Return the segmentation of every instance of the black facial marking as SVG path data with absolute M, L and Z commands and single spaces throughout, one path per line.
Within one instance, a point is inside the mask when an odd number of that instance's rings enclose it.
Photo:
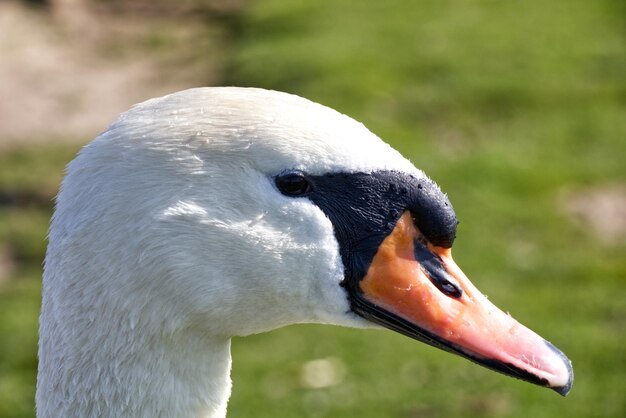
M 457 220 L 452 206 L 447 198 L 432 181 L 396 171 L 379 171 L 370 173 L 334 173 L 318 176 L 308 176 L 313 190 L 306 196 L 323 210 L 332 222 L 346 271 L 345 286 L 356 292 L 360 281 L 365 275 L 378 248 L 386 236 L 390 234 L 402 214 L 409 210 L 418 229 L 431 244 L 447 248 L 451 247 L 456 234 Z
M 333 224 L 335 237 L 338 241 L 345 271 L 343 286 L 347 291 L 352 311 L 363 317 L 397 331 L 439 347 L 444 347 L 437 337 L 416 328 L 405 320 L 364 298 L 360 286 L 360 281 L 364 278 L 381 243 L 391 233 L 402 214 L 408 210 L 422 235 L 415 241 L 415 254 L 431 281 L 445 294 L 451 297 L 460 297 L 463 292 L 450 281 L 440 261 L 426 247 L 426 243 L 450 249 L 455 238 L 458 221 L 449 200 L 432 181 L 396 171 L 378 171 L 370 173 L 331 173 L 319 176 L 307 176 L 313 190 L 306 196 L 325 213 Z

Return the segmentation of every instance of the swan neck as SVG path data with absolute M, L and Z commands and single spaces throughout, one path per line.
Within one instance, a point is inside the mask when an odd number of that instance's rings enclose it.
M 123 347 L 100 344 L 107 348 L 101 351 L 93 347 L 80 353 L 80 347 L 74 347 L 74 352 L 56 353 L 54 347 L 72 346 L 57 340 L 42 338 L 37 391 L 37 418 L 59 417 L 118 417 L 122 416 L 145 417 L 173 417 L 222 418 L 226 416 L 226 408 L 231 389 L 230 371 L 231 367 L 230 339 L 181 334 L 158 340 L 151 338 L 139 338 Z

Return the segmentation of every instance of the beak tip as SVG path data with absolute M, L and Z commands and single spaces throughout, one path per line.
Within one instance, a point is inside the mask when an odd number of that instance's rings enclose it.
M 568 369 L 569 373 L 569 377 L 567 382 L 564 386 L 557 387 L 552 388 L 558 393 L 564 397 L 566 397 L 570 391 L 573 385 L 574 377 L 573 368 L 571 363 L 566 357 L 565 359 L 566 365 Z
M 566 397 L 570 391 L 572 387 L 573 383 L 573 373 L 571 373 L 568 381 L 566 385 L 558 387 L 553 387 L 552 389 L 559 394 L 564 397 Z
M 568 395 L 573 385 L 574 376 L 573 367 L 571 361 L 558 349 L 554 345 L 549 342 L 544 340 L 547 345 L 559 356 L 566 368 L 568 376 L 566 385 L 550 387 L 555 391 L 564 397 Z

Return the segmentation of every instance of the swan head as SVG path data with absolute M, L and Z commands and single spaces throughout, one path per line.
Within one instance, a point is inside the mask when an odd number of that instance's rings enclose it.
M 450 250 L 455 239 L 457 220 L 449 200 L 424 173 L 356 121 L 326 107 L 292 95 L 257 89 L 229 88 L 206 88 L 183 91 L 134 106 L 84 149 L 70 165 L 57 202 L 45 270 L 64 272 L 47 276 L 44 285 L 44 308 L 61 314 L 62 306 L 81 303 L 82 315 L 65 318 L 78 326 L 93 326 L 102 318 L 115 318 L 114 323 L 160 336 L 186 333 L 227 337 L 257 333 L 294 323 L 316 322 L 355 327 L 383 326 L 464 357 L 494 370 L 567 394 L 572 382 L 571 364 L 559 350 L 494 306 L 473 286 L 452 259 Z

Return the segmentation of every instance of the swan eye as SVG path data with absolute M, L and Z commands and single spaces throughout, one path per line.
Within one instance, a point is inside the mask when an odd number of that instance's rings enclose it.
M 278 188 L 284 195 L 291 196 L 301 196 L 308 193 L 312 190 L 309 182 L 302 172 L 289 172 L 280 174 L 275 178 L 275 182 Z

